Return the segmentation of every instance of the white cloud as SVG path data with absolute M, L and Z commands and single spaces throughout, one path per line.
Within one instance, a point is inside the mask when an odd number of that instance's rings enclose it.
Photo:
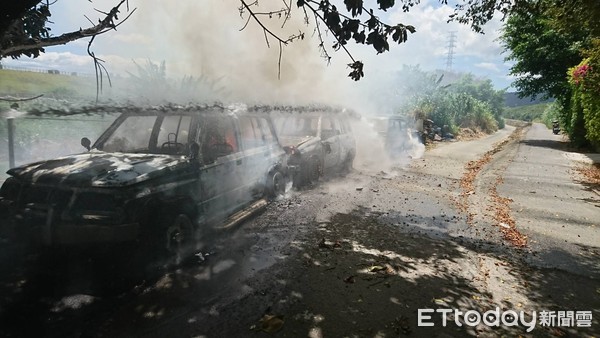
M 86 69 L 92 65 L 91 58 L 87 55 L 76 54 L 69 52 L 47 52 L 39 54 L 41 55 L 36 58 L 28 58 L 24 57 L 18 60 L 6 59 L 2 60 L 2 63 L 8 66 L 17 67 L 23 67 L 43 69 L 55 69 L 67 71 L 80 71 Z
M 481 62 L 474 65 L 475 67 L 486 70 L 498 73 L 501 72 L 500 68 L 497 64 L 489 62 Z

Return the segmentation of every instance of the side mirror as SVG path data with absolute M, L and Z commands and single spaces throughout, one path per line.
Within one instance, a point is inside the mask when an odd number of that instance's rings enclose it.
M 326 153 L 329 154 L 332 152 L 331 145 L 331 144 L 327 142 L 323 142 L 323 146 Z
M 190 154 L 189 156 L 192 161 L 194 161 L 198 159 L 200 148 L 199 144 L 196 142 L 192 142 L 190 146 Z
M 81 140 L 81 145 L 89 151 L 91 148 L 91 142 L 87 137 L 83 137 Z

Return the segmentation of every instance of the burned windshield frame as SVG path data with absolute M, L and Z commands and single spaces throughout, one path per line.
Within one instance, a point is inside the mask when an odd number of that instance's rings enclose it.
M 308 114 L 299 116 L 297 115 L 291 115 L 283 114 L 276 117 L 275 120 L 276 129 L 278 129 L 279 135 L 281 137 L 315 137 L 319 136 L 321 117 L 318 115 L 310 115 Z M 299 122 L 303 122 L 300 125 Z
M 101 151 L 114 152 L 125 152 L 157 154 L 165 154 L 188 155 L 189 146 L 196 138 L 197 131 L 195 127 L 197 124 L 198 118 L 197 114 L 184 114 L 154 113 L 151 112 L 143 114 L 123 114 L 102 134 L 94 144 L 93 148 Z M 176 117 L 176 132 L 174 140 L 169 138 L 172 132 L 164 133 L 164 122 L 172 117 Z M 142 127 L 137 122 L 130 126 L 130 130 L 120 136 L 120 129 L 129 121 L 140 118 L 144 120 L 137 121 L 147 121 Z M 127 134 L 132 131 L 140 131 L 140 129 L 148 132 L 139 135 L 144 139 L 140 142 L 131 143 L 131 135 Z M 116 137 L 120 137 L 124 143 L 130 143 L 117 148 L 106 148 L 112 140 L 117 140 Z M 163 147 L 162 144 L 158 144 L 161 135 L 165 136 L 162 143 L 169 143 L 167 147 Z M 184 131 L 188 133 L 185 135 L 180 134 Z

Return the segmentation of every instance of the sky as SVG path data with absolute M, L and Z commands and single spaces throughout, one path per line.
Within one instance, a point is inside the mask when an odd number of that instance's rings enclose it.
M 319 56 L 318 43 L 312 28 L 304 25 L 301 11 L 294 7 L 293 18 L 282 30 L 277 19 L 265 19 L 269 28 L 286 36 L 302 31 L 307 38 L 284 47 L 282 57 L 281 77 L 277 78 L 279 52 L 276 41 L 270 38 L 270 47 L 266 46 L 264 33 L 254 22 L 250 22 L 247 28 L 240 31 L 246 21 L 240 17 L 238 0 L 181 0 L 170 2 L 158 0 L 129 0 L 129 7 L 136 10 L 129 20 L 113 31 L 96 38 L 92 47 L 95 54 L 106 61 L 105 66 L 113 74 L 135 73 L 134 61 L 143 65 L 149 60 L 155 62 L 166 61 L 168 75 L 175 77 L 186 75 L 209 77 L 245 98 L 251 97 L 257 100 L 275 94 L 287 99 L 297 96 L 298 91 L 317 96 L 325 94 L 339 100 L 348 99 L 354 87 L 363 88 L 377 81 L 379 76 L 400 69 L 405 65 L 418 65 L 425 70 L 445 69 L 447 48 L 450 32 L 455 32 L 456 39 L 452 71 L 469 72 L 477 76 L 489 78 L 497 89 L 509 88 L 513 79 L 508 74 L 510 65 L 504 61 L 503 48 L 497 40 L 501 23 L 498 17 L 484 27 L 485 34 L 475 33 L 466 26 L 446 21 L 454 9 L 435 0 L 423 0 L 408 13 L 402 12 L 400 6 L 380 15 L 381 20 L 391 24 L 402 23 L 416 26 L 416 33 L 410 35 L 406 43 L 398 45 L 392 42 L 390 51 L 379 55 L 370 46 L 348 45 L 355 59 L 363 61 L 365 65 L 365 78 L 359 85 L 347 77 L 349 58 L 343 51 L 334 52 L 329 48 L 332 59 L 330 65 Z M 95 68 L 87 52 L 88 38 L 60 46 L 46 48 L 46 52 L 37 58 L 2 59 L 4 65 L 16 67 L 31 67 L 92 74 Z M 59 0 L 51 7 L 52 33 L 56 35 L 90 25 L 84 14 L 94 21 L 101 17 L 93 8 L 107 11 L 118 1 L 114 0 L 97 0 L 93 2 L 77 0 Z M 261 10 L 280 9 L 280 2 L 271 2 L 272 8 L 263 0 Z M 255 83 L 267 83 L 264 89 L 258 90 Z M 330 92 L 331 87 L 350 89 Z M 326 37 L 328 46 L 334 44 L 330 37 Z

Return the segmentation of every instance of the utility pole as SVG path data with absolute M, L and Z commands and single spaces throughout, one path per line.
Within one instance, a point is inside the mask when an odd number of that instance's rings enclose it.
M 446 46 L 447 50 L 446 57 L 447 55 L 446 62 L 446 72 L 452 71 L 452 67 L 454 55 L 454 49 L 456 46 L 456 40 L 457 36 L 456 35 L 457 31 L 450 31 L 449 34 L 447 44 Z
M 14 119 L 13 117 L 9 117 L 8 119 L 7 117 L 8 138 L 8 142 L 9 162 L 9 168 L 11 168 L 15 167 L 14 150 Z

